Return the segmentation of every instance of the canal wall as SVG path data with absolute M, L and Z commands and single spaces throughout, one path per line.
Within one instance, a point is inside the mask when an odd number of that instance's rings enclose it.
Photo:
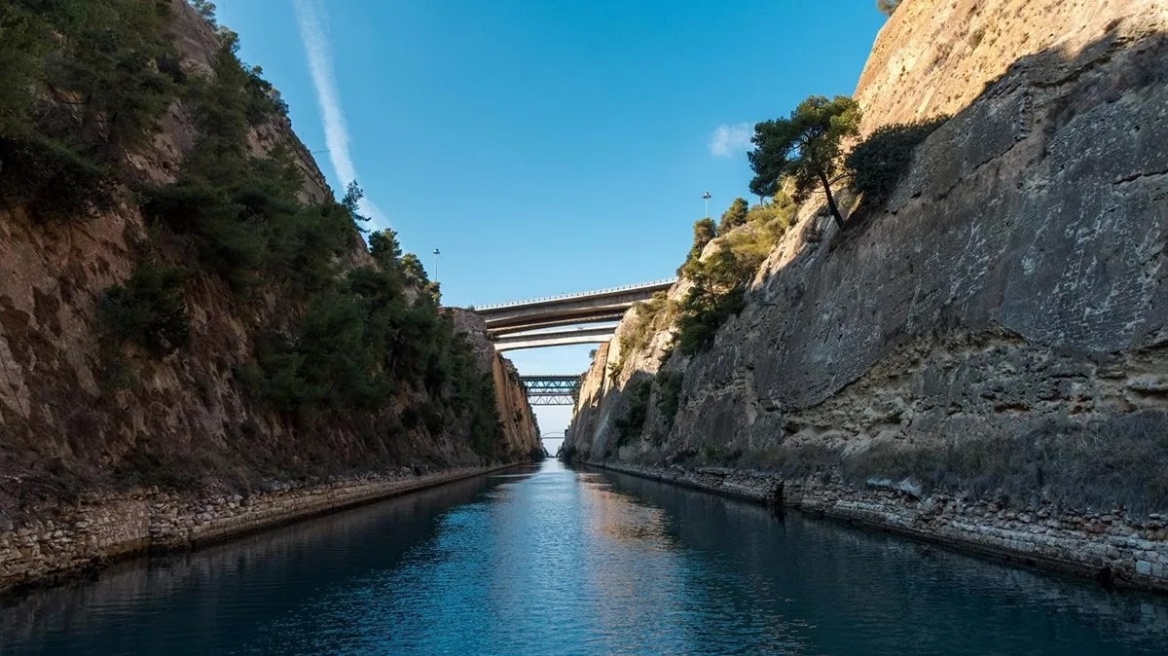
M 263 225 L 244 234 L 231 210 L 232 229 L 213 238 L 201 232 L 202 219 L 171 223 L 172 215 L 143 200 L 182 189 L 194 163 L 186 158 L 208 136 L 198 116 L 223 110 L 225 98 L 250 97 L 252 87 L 227 88 L 249 78 L 239 69 L 214 96 L 179 90 L 151 133 L 109 169 L 122 172 L 103 182 L 92 200 L 30 164 L 5 145 L 0 175 L 0 523 L 21 524 L 39 508 L 154 486 L 190 494 L 213 489 L 225 495 L 263 488 L 267 481 L 331 476 L 425 464 L 436 471 L 543 457 L 539 430 L 517 373 L 509 361 L 497 354 L 474 313 L 434 306 L 429 299 L 436 290 L 399 257 L 396 241 L 386 241 L 388 257 L 373 257 L 355 222 L 335 213 L 334 194 L 287 118 L 277 110 L 262 121 L 237 121 L 231 132 L 247 138 L 230 146 L 240 156 L 269 162 L 284 173 L 292 163 L 305 174 L 296 199 L 283 182 L 263 185 L 266 206 L 284 208 L 275 214 L 258 210 L 246 219 Z M 157 23 L 157 43 L 173 42 L 176 59 L 167 75 L 193 82 L 228 64 L 221 32 L 185 0 L 168 0 L 171 9 Z M 245 240 L 248 254 L 229 275 L 220 260 L 206 255 L 222 247 L 236 254 Z M 229 175 L 204 190 L 224 199 L 236 195 Z M 71 198 L 51 213 L 29 197 Z M 29 97 L 68 98 L 73 90 L 43 90 Z M 35 179 L 45 183 L 44 191 L 14 191 Z M 97 17 L 113 24 L 128 5 Z M 37 107 L 32 115 L 55 115 L 64 108 Z M 290 216 L 330 218 L 299 223 Z M 59 12 L 33 10 L 46 21 Z M 89 136 L 59 134 L 66 141 Z
M 699 274 L 680 281 L 664 298 L 630 310 L 585 376 L 562 454 L 568 459 L 614 467 L 644 467 L 653 475 L 750 498 L 783 487 L 785 504 L 980 551 L 1164 590 L 1164 519 L 1168 513 L 1168 352 L 1168 124 L 1168 4 L 1144 0 L 904 0 L 881 32 L 853 95 L 863 110 L 862 136 L 912 121 L 937 119 L 940 126 L 917 146 L 900 150 L 909 164 L 886 199 L 860 198 L 841 181 L 838 190 L 849 219 L 838 229 L 818 194 L 804 198 L 745 288 L 736 313 L 706 302 L 726 286 Z M 738 265 L 751 261 L 755 224 L 720 233 L 700 255 L 707 265 L 726 245 Z
M 772 473 L 713 467 L 669 468 L 602 462 L 589 465 L 777 507 L 788 507 L 819 516 L 891 532 L 1016 563 L 1093 578 L 1103 583 L 1168 593 L 1168 517 L 1156 514 L 1140 519 L 1118 509 L 1107 513 L 1067 511 L 1047 506 L 1013 507 L 989 501 L 960 499 L 941 494 L 923 495 L 908 484 L 875 480 L 866 490 L 834 482 L 811 479 L 796 483 Z
M 85 499 L 73 504 L 40 507 L 31 515 L 36 518 L 19 527 L 0 520 L 0 592 L 31 585 L 59 582 L 83 575 L 119 559 L 150 552 L 180 551 L 330 512 L 460 480 L 508 467 L 460 468 L 420 476 L 406 469 L 397 473 L 335 478 L 324 482 L 272 484 L 268 490 L 244 496 L 238 495 L 200 497 L 150 490 Z

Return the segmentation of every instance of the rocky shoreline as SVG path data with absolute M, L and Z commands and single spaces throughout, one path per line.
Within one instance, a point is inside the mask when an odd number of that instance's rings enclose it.
M 1168 517 L 1154 514 L 1138 519 L 1118 510 L 1106 513 L 1082 512 L 1046 507 L 1011 507 L 987 501 L 968 501 L 941 494 L 921 496 L 918 490 L 885 481 L 873 481 L 864 489 L 812 479 L 800 482 L 787 481 L 772 473 L 709 467 L 688 469 L 680 467 L 665 468 L 601 462 L 584 462 L 592 466 L 755 502 L 796 509 L 810 514 L 890 532 L 1010 562 L 1092 578 L 1104 584 L 1168 593 Z
M 74 504 L 33 509 L 36 519 L 21 525 L 0 524 L 0 594 L 18 589 L 64 582 L 119 560 L 141 554 L 184 550 L 332 512 L 512 467 L 515 463 L 503 466 L 453 469 L 431 474 L 416 475 L 410 470 L 350 477 L 330 477 L 327 481 L 303 483 L 279 483 L 251 495 L 192 496 L 151 490 L 139 490 L 123 494 L 84 498 Z

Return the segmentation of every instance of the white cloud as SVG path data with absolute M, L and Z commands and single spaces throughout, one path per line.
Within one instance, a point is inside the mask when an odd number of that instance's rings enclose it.
M 321 114 L 329 156 L 335 172 L 342 185 L 346 185 L 355 180 L 359 180 L 350 154 L 348 129 L 336 84 L 332 52 L 325 23 L 326 12 L 319 0 L 293 0 L 302 43 L 305 49 Z M 381 226 L 387 225 L 384 216 L 369 199 L 365 197 L 360 204 L 361 213 L 372 218 L 373 222 Z
M 745 152 L 751 148 L 751 139 L 754 133 L 754 125 L 750 123 L 740 123 L 731 125 L 725 124 L 719 126 L 714 132 L 709 143 L 709 149 L 711 154 L 718 157 L 729 157 L 739 152 Z

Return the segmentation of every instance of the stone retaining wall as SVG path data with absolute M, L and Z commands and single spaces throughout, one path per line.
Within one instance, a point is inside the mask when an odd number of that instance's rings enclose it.
M 1094 578 L 1105 583 L 1168 593 L 1168 517 L 1153 514 L 1142 520 L 1117 510 L 1109 513 L 1086 513 L 1046 507 L 1017 508 L 986 501 L 967 501 L 940 494 L 922 496 L 914 489 L 899 489 L 896 484 L 879 483 L 864 489 L 811 479 L 796 484 L 769 473 L 718 468 L 659 468 L 596 462 L 599 467 L 762 503 L 779 504 L 834 519 L 852 522 L 1011 561 Z
M 465 468 L 418 476 L 403 473 L 332 479 L 327 482 L 308 484 L 275 484 L 270 490 L 244 497 L 238 495 L 194 498 L 177 494 L 143 490 L 116 496 L 85 499 L 72 506 L 38 508 L 32 515 L 39 518 L 24 525 L 0 524 L 0 592 L 25 586 L 59 581 L 122 558 L 141 553 L 180 550 L 340 509 L 486 473 L 498 468 Z

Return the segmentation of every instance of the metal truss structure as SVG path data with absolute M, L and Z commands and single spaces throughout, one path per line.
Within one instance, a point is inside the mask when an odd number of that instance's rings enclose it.
M 525 388 L 528 400 L 532 406 L 570 406 L 575 404 L 575 397 L 581 383 L 581 376 L 521 376 L 521 381 Z

